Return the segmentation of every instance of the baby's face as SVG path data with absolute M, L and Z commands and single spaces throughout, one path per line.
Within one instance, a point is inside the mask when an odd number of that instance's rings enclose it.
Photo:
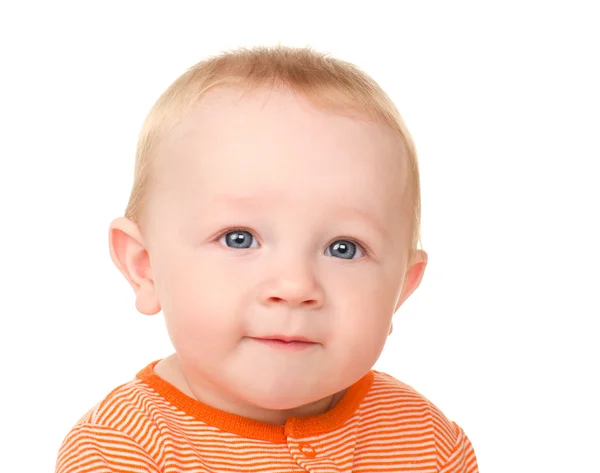
M 224 89 L 211 92 L 162 145 L 157 163 L 158 184 L 149 201 L 150 217 L 145 236 L 155 288 L 175 349 L 193 384 L 194 378 L 207 380 L 230 396 L 268 409 L 286 409 L 310 403 L 346 388 L 370 370 L 383 349 L 398 300 L 406 268 L 410 236 L 409 203 L 405 201 L 406 163 L 398 137 L 383 125 L 321 111 L 302 98 L 285 91 L 256 91 L 244 96 L 239 91 Z

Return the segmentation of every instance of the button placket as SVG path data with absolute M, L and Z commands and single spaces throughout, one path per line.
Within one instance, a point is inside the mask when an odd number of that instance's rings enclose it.
M 313 459 L 317 457 L 317 452 L 313 446 L 310 443 L 302 442 L 298 445 L 301 454 L 308 459 Z
M 313 438 L 309 440 L 294 439 L 288 438 L 288 447 L 292 456 L 298 465 L 306 471 L 313 473 L 339 473 L 340 469 L 336 462 L 326 456 L 328 455 L 321 450 L 318 440 Z

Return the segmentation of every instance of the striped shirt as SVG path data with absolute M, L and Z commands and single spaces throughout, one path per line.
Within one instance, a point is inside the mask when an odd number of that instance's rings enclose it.
M 371 371 L 348 389 L 342 398 L 330 411 L 313 417 L 288 419 L 285 425 L 273 425 L 241 417 L 215 409 L 187 396 L 153 372 L 154 362 L 137 374 L 135 379 L 117 388 L 78 422 L 65 438 L 59 452 L 56 467 L 56 473 L 111 472 L 153 472 L 176 473 L 184 471 L 202 473 L 229 472 L 307 472 L 322 473 L 345 472 L 417 472 L 472 473 L 479 472 L 474 451 L 468 438 L 459 426 L 445 417 L 432 403 L 409 386 L 381 372 Z

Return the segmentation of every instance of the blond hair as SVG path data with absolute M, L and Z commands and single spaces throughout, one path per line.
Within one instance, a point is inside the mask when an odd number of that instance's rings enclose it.
M 420 229 L 421 211 L 420 182 L 416 150 L 413 140 L 393 102 L 373 79 L 354 65 L 307 48 L 294 48 L 279 46 L 235 50 L 199 62 L 176 79 L 158 99 L 149 112 L 143 124 L 137 144 L 133 189 L 124 215 L 139 224 L 144 210 L 145 199 L 153 177 L 151 170 L 157 147 L 165 137 L 184 117 L 187 112 L 204 97 L 209 90 L 219 87 L 237 87 L 251 90 L 266 86 L 282 86 L 301 94 L 318 107 L 340 113 L 357 112 L 377 122 L 386 124 L 396 131 L 404 144 L 408 160 L 408 194 L 411 202 L 410 213 L 412 230 L 409 260 L 421 242 Z

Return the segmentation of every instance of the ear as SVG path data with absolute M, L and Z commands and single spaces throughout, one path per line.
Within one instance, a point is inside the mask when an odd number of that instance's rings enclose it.
M 120 217 L 112 222 L 109 229 L 109 243 L 111 259 L 135 291 L 136 299 L 136 309 L 141 313 L 147 315 L 154 315 L 161 310 L 154 285 L 148 252 L 146 248 L 138 225 L 128 218 Z
M 424 274 L 424 272 L 428 262 L 428 256 L 426 252 L 422 250 L 416 250 L 415 254 L 412 259 L 411 263 L 406 273 L 400 297 L 394 310 L 394 314 L 405 301 L 417 288 L 420 284 Z

